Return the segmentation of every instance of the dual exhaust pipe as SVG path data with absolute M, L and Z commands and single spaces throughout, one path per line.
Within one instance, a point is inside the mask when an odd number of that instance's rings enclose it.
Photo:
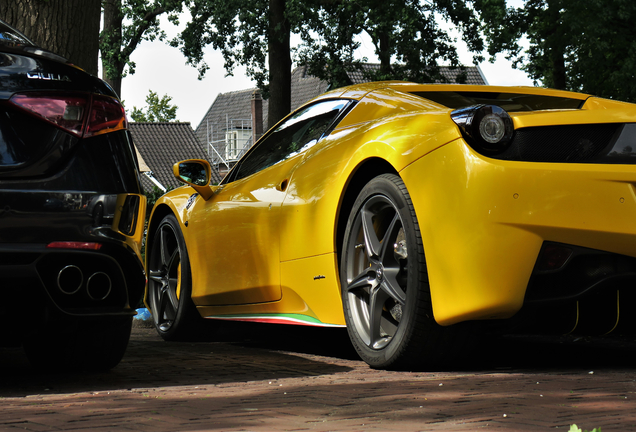
M 57 279 L 57 286 L 62 293 L 68 295 L 76 294 L 84 285 L 84 274 L 78 266 L 74 265 L 67 265 L 58 272 Z M 86 281 L 86 292 L 90 299 L 96 301 L 101 301 L 107 298 L 112 289 L 112 282 L 110 277 L 106 272 L 98 271 L 91 274 Z

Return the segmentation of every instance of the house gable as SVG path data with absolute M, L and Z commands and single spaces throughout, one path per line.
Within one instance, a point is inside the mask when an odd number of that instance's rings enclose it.
M 129 129 L 136 147 L 155 179 L 166 188 L 175 188 L 182 185 L 174 176 L 172 170 L 174 163 L 187 159 L 202 159 L 209 160 L 193 130 L 189 122 L 157 123 L 129 123 Z M 142 184 L 146 190 L 152 190 L 155 185 L 149 178 L 147 174 L 142 174 Z M 212 170 L 212 183 L 219 183 L 221 179 L 216 171 Z

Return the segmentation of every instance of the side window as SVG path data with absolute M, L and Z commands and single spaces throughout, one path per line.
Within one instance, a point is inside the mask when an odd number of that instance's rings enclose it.
M 232 180 L 241 179 L 289 158 L 306 150 L 315 144 L 333 122 L 341 111 L 352 102 L 348 100 L 328 100 L 330 101 L 319 102 L 303 109 L 290 116 L 273 131 L 240 161 L 238 171 Z

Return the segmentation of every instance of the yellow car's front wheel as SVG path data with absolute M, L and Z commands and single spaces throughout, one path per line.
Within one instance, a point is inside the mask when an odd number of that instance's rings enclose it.
M 399 369 L 423 367 L 437 365 L 446 358 L 450 344 L 455 341 L 456 328 L 445 328 L 438 325 L 433 317 L 424 252 L 418 224 L 408 191 L 398 175 L 385 174 L 377 177 L 369 182 L 360 193 L 354 205 L 348 221 L 341 258 L 341 281 L 344 310 L 350 338 L 360 357 L 373 367 Z
M 196 309 L 191 299 L 191 276 L 189 260 L 185 242 L 178 223 L 174 215 L 167 215 L 160 223 L 158 228 L 155 232 L 150 247 L 148 265 L 149 282 L 148 289 L 148 298 L 154 324 L 159 334 L 166 340 L 184 340 L 192 337 L 201 318 Z

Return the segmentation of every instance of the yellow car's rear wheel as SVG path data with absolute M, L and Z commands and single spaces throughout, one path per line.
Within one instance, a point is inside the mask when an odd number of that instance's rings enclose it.
M 198 313 L 191 299 L 191 279 L 190 266 L 185 241 L 178 223 L 174 215 L 167 215 L 160 223 L 158 228 L 155 232 L 150 246 L 148 264 L 148 298 L 154 323 L 158 333 L 166 340 L 183 340 L 191 338 L 197 326 L 202 319 Z
M 387 174 L 376 177 L 365 186 L 355 202 L 347 224 L 341 259 L 341 281 L 344 310 L 350 339 L 362 359 L 373 367 L 400 369 L 435 365 L 442 361 L 448 345 L 451 341 L 449 329 L 439 326 L 433 318 L 424 252 L 418 224 L 408 191 L 400 178 L 396 175 Z

